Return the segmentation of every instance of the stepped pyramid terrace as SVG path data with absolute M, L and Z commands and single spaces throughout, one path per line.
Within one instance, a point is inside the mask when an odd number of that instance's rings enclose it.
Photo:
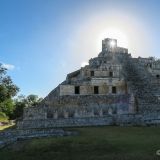
M 74 72 L 68 74 L 65 81 L 60 84 L 44 98 L 40 105 L 34 107 L 24 108 L 23 120 L 17 122 L 17 127 L 21 129 L 38 128 L 60 127 L 106 125 L 160 125 L 160 61 L 152 57 L 146 58 L 139 57 L 134 59 L 128 52 L 128 49 L 117 46 L 117 40 L 115 39 L 105 38 L 107 39 L 102 40 L 102 50 L 98 55 L 98 56 L 89 60 L 89 65 L 87 65 Z

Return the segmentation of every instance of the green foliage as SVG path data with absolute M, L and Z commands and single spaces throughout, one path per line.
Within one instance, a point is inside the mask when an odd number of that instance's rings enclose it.
M 36 95 L 30 94 L 32 95 L 29 95 L 26 97 L 23 95 L 18 96 L 14 101 L 15 105 L 15 108 L 14 113 L 12 117 L 14 119 L 21 117 L 22 117 L 23 113 L 24 106 L 25 107 L 37 106 L 40 102 L 41 102 L 42 98 L 40 98 Z
M 5 113 L 1 112 L 0 113 L 0 122 L 7 122 L 8 120 L 8 118 Z
M 8 117 L 11 117 L 15 108 L 14 103 L 12 99 L 6 99 L 6 100 L 0 103 L 0 106 L 1 112 L 5 113 Z
M 15 96 L 19 90 L 19 89 L 12 81 L 11 77 L 6 75 L 6 71 L 7 71 L 2 65 L 1 63 L 0 65 L 0 102 L 2 102 L 6 100 L 7 99 L 9 99 Z
M 33 94 L 29 95 L 26 97 L 22 95 L 17 97 L 17 98 L 13 100 L 13 98 L 17 93 L 19 90 L 19 89 L 12 81 L 11 77 L 7 75 L 7 69 L 2 66 L 2 64 L 0 64 L 0 112 L 5 114 L 10 119 L 15 119 L 21 117 L 23 113 L 23 108 L 25 107 L 36 106 L 41 102 L 42 98 L 40 98 L 36 95 Z
M 13 115 L 14 108 L 14 104 L 12 98 L 16 95 L 19 90 L 19 89 L 12 81 L 11 77 L 5 74 L 7 74 L 7 69 L 2 66 L 2 64 L 0 64 L 0 112 L 2 112 L 6 114 L 7 116 L 11 117 L 12 113 Z
M 41 102 L 42 98 L 40 98 L 36 95 L 33 94 L 29 95 L 28 95 L 26 99 L 28 106 L 35 106 L 39 104 Z

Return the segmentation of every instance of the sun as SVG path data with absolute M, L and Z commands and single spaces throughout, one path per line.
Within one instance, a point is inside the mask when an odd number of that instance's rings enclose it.
M 111 47 L 114 47 L 116 45 L 115 41 L 112 40 L 110 43 Z
M 109 28 L 104 31 L 102 33 L 100 38 L 102 39 L 106 38 L 110 38 L 117 39 L 118 46 L 126 48 L 128 48 L 128 39 L 126 35 L 121 31 L 118 29 L 113 28 Z M 111 46 L 114 46 L 115 45 L 114 42 L 111 42 Z

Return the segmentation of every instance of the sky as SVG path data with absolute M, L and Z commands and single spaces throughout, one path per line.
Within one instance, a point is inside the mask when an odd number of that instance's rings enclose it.
M 87 64 L 88 60 L 98 55 L 101 50 L 101 43 L 103 38 L 114 38 L 118 39 L 118 45 L 122 47 L 128 48 L 133 57 L 148 57 L 150 56 L 160 58 L 160 17 L 160 0 L 0 0 L 0 63 L 2 63 L 4 67 L 8 68 L 8 75 L 12 76 L 13 81 L 20 89 L 19 93 L 24 95 L 35 94 L 44 97 L 53 89 L 66 79 L 67 74 L 80 68 L 85 64 Z

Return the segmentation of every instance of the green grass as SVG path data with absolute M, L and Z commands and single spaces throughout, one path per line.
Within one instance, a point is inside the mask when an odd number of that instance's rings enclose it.
M 156 160 L 160 159 L 156 154 L 156 150 L 160 149 L 160 128 L 152 127 L 88 127 L 84 128 L 75 128 L 71 130 L 77 130 L 80 134 L 77 136 L 66 137 L 48 138 L 35 139 L 19 142 L 16 143 L 0 151 L 0 160 Z

